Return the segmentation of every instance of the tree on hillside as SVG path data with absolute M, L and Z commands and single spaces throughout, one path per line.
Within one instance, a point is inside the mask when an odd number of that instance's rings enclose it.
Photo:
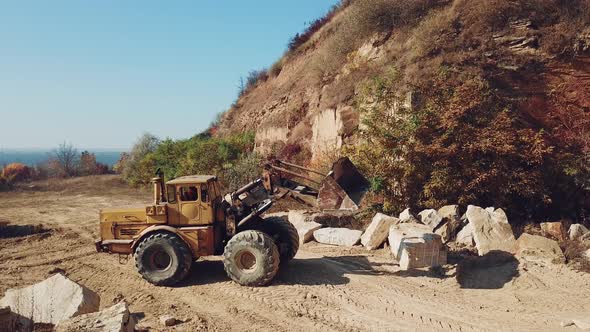
M 78 152 L 76 148 L 70 143 L 63 142 L 63 143 L 59 145 L 57 149 L 54 149 L 51 155 L 52 163 L 54 166 L 56 172 L 62 176 L 72 176 L 76 174 L 77 167 L 77 162 Z
M 78 168 L 80 175 L 94 175 L 105 174 L 109 172 L 109 167 L 105 164 L 97 162 L 95 154 L 87 151 L 83 151 L 80 156 Z
M 152 176 L 155 169 L 153 169 L 151 159 L 147 158 L 146 157 L 156 150 L 161 141 L 155 136 L 149 133 L 144 133 L 137 141 L 132 148 L 129 159 L 126 163 L 124 169 L 122 170 L 124 178 L 128 181 L 133 184 L 147 183 Z

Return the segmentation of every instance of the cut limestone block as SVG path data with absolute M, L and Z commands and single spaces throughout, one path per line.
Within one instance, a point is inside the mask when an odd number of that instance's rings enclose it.
M 94 312 L 98 310 L 100 301 L 100 297 L 95 293 L 87 288 L 76 283 L 70 280 L 61 274 L 57 274 L 39 283 L 20 289 L 10 289 L 6 291 L 5 297 L 0 300 L 0 306 L 10 306 L 12 311 L 19 315 L 19 323 L 24 326 L 29 326 L 33 323 L 56 324 L 62 321 L 78 315 Z
M 572 224 L 569 229 L 568 235 L 570 240 L 578 240 L 590 231 L 583 225 L 579 224 Z
M 312 240 L 314 231 L 315 231 L 323 227 L 321 224 L 314 222 L 301 222 L 303 223 L 294 224 L 294 225 L 297 230 L 299 237 L 300 244 L 303 244 L 308 242 Z
M 559 245 L 556 241 L 540 236 L 523 233 L 516 242 L 516 256 L 529 261 L 547 263 L 565 263 L 565 257 Z
M 417 268 L 440 266 L 446 264 L 447 257 L 445 248 L 439 235 L 431 233 L 429 226 L 418 224 L 400 224 L 391 226 L 388 238 L 393 256 L 399 262 L 401 270 L 407 270 Z
M 389 233 L 389 230 L 392 225 L 400 223 L 398 218 L 392 217 L 386 215 L 381 213 L 377 213 L 373 218 L 371 222 L 363 234 L 361 238 L 361 243 L 369 250 L 373 250 L 379 247 L 386 239 Z
M 72 332 L 83 331 L 106 332 L 133 332 L 136 324 L 135 320 L 130 313 L 126 303 L 124 301 L 98 312 L 81 315 L 59 323 L 55 327 L 55 332 Z
M 431 209 L 427 209 L 429 210 L 424 210 L 419 213 L 418 215 L 421 222 L 426 225 L 430 226 L 432 232 L 442 221 L 442 217 L 438 215 L 437 210 Z
M 362 231 L 348 229 L 346 228 L 322 228 L 314 231 L 314 237 L 317 242 L 327 244 L 345 246 L 353 246 L 358 243 L 362 234 Z
M 484 209 L 476 206 L 470 205 L 467 209 L 466 215 L 469 222 L 472 225 L 475 244 L 479 255 L 482 256 L 492 251 L 501 251 L 513 253 L 516 240 L 513 233 L 505 213 L 502 209 L 497 209 L 492 213 L 490 208 Z

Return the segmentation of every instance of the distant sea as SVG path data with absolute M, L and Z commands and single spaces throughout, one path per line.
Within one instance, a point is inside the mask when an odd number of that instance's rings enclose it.
M 53 151 L 49 150 L 16 150 L 0 149 L 0 166 L 11 163 L 16 162 L 22 163 L 28 165 L 33 166 L 41 162 L 47 161 Z M 98 162 L 112 166 L 118 161 L 122 151 L 88 150 L 89 152 L 94 153 Z M 80 153 L 84 150 L 77 150 Z

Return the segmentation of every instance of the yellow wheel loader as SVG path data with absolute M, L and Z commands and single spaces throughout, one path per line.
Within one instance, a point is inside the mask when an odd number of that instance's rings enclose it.
M 100 240 L 96 242 L 97 251 L 134 256 L 137 270 L 147 281 L 156 285 L 172 285 L 183 279 L 189 271 L 193 261 L 202 256 L 223 255 L 225 269 L 230 278 L 242 285 L 257 286 L 269 283 L 277 273 L 280 262 L 287 262 L 295 256 L 299 246 L 298 234 L 293 225 L 281 218 L 269 218 L 263 219 L 259 216 L 273 205 L 262 185 L 262 180 L 253 181 L 230 195 L 222 197 L 219 184 L 215 176 L 202 175 L 182 177 L 163 183 L 161 174 L 152 180 L 154 187 L 154 203 L 143 208 L 135 209 L 106 209 L 100 211 Z
M 154 189 L 153 204 L 138 209 L 105 209 L 100 211 L 100 240 L 96 241 L 96 251 L 124 255 L 133 255 L 138 272 L 149 282 L 156 285 L 172 285 L 182 280 L 188 273 L 193 262 L 201 256 L 222 255 L 225 271 L 231 279 L 242 285 L 257 286 L 268 284 L 275 276 L 281 263 L 286 263 L 296 255 L 299 247 L 298 232 L 292 224 L 280 217 L 261 218 L 262 214 L 272 206 L 273 200 L 283 197 L 290 189 L 281 191 L 279 187 L 289 181 L 281 176 L 282 168 L 274 166 L 266 169 L 262 178 L 252 182 L 230 194 L 223 196 L 217 178 L 211 175 L 197 175 L 180 177 L 164 183 L 161 171 L 152 181 Z M 312 192 L 319 202 L 332 209 L 357 207 L 346 193 L 353 193 L 357 199 L 367 182 L 348 159 L 335 163 L 334 170 L 323 180 L 319 194 Z M 288 176 L 298 175 L 292 172 Z

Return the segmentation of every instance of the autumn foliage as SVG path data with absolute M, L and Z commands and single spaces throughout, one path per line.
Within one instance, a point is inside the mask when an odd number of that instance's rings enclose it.
M 29 167 L 23 164 L 19 163 L 11 163 L 4 167 L 2 171 L 2 177 L 7 181 L 11 183 L 16 182 L 28 180 L 33 176 L 33 170 Z

